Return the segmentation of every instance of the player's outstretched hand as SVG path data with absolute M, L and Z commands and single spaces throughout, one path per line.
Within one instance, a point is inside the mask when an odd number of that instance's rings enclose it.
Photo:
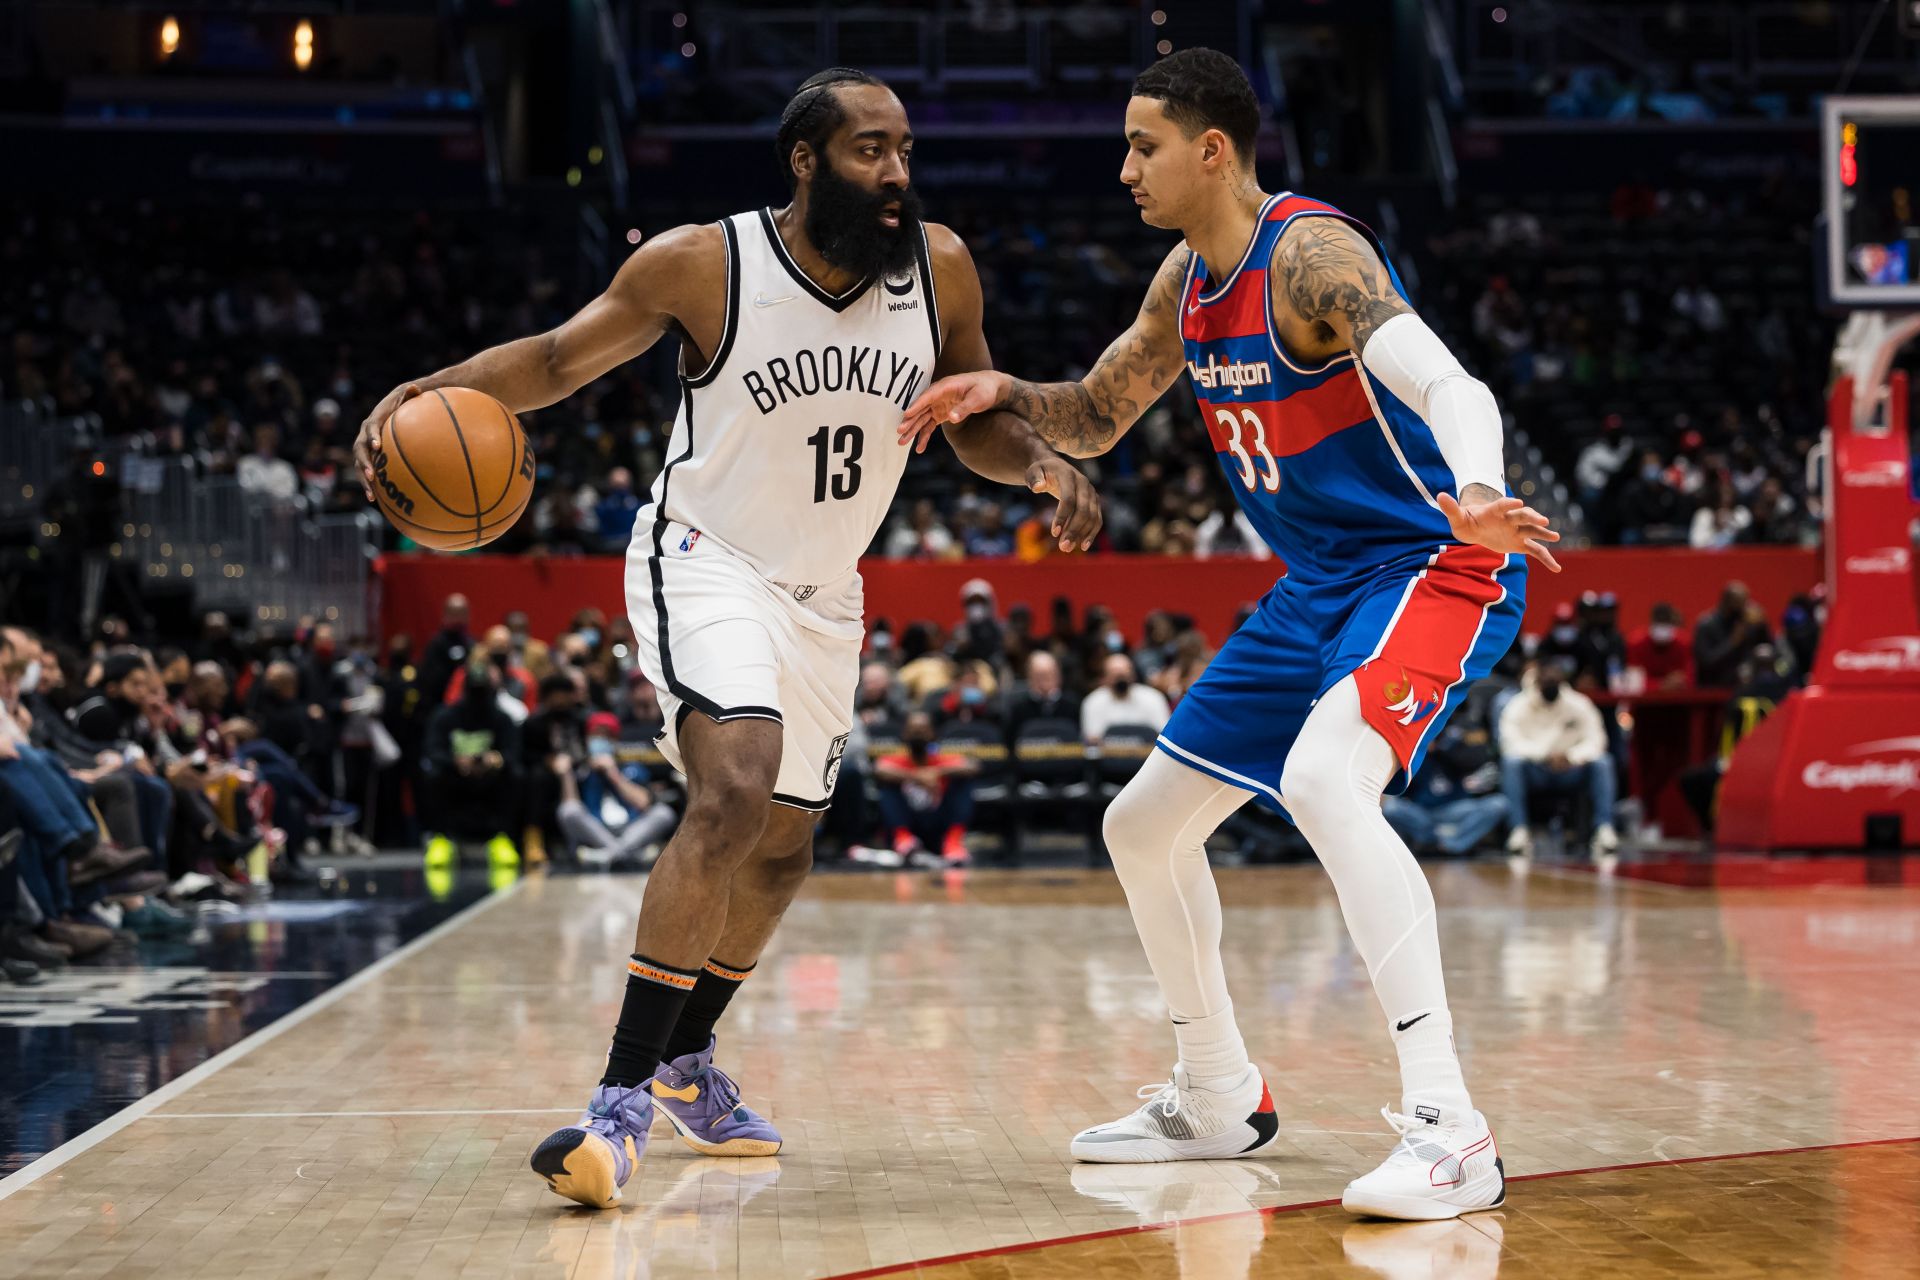
M 949 376 L 935 382 L 908 406 L 899 424 L 898 443 L 905 444 L 912 440 L 914 453 L 923 453 L 936 429 L 963 421 L 970 416 L 992 410 L 1003 403 L 1011 380 L 1008 375 L 990 369 Z
M 420 386 L 409 383 L 394 389 L 375 406 L 361 426 L 354 444 L 354 457 L 362 478 L 364 495 L 369 502 L 374 501 L 375 475 L 373 461 L 382 446 L 381 431 L 398 407 L 407 400 L 421 394 Z
M 1063 552 L 1088 549 L 1103 524 L 1103 514 L 1098 494 L 1084 475 L 1061 457 L 1053 457 L 1032 464 L 1026 474 L 1028 488 L 1035 493 L 1052 494 L 1060 500 L 1050 529 Z
M 1453 535 L 1459 541 L 1483 546 L 1502 553 L 1523 553 L 1539 560 L 1555 573 L 1562 569 L 1546 544 L 1559 541 L 1561 535 L 1550 528 L 1546 518 L 1517 498 L 1505 497 L 1486 502 L 1470 502 L 1464 506 L 1443 491 L 1436 498 L 1439 508 L 1449 521 Z

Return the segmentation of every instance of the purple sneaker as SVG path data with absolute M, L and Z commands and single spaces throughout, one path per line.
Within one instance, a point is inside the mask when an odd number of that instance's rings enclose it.
M 590 1208 L 611 1208 L 619 1203 L 621 1189 L 631 1176 L 646 1145 L 654 1108 L 645 1085 L 624 1088 L 603 1085 L 597 1088 L 579 1124 L 557 1130 L 538 1145 L 530 1160 L 531 1167 L 548 1181 L 551 1190 Z
M 651 1083 L 651 1096 L 681 1138 L 693 1150 L 707 1156 L 742 1157 L 771 1156 L 781 1148 L 781 1136 L 765 1118 L 741 1104 L 737 1084 L 711 1063 L 716 1041 L 711 1038 L 705 1050 L 662 1063 Z

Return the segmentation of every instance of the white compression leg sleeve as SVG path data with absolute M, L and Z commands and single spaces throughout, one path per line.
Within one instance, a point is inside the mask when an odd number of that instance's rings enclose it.
M 1155 750 L 1109 807 L 1104 820 L 1105 837 L 1151 967 L 1175 1023 L 1181 1064 L 1196 1084 L 1239 1077 L 1248 1065 L 1245 1047 L 1233 1017 L 1220 951 L 1222 916 L 1218 891 L 1203 843 L 1222 821 L 1250 798 L 1249 793 L 1218 781 Z
M 1283 769 L 1282 792 L 1288 810 L 1332 879 L 1349 932 L 1370 974 L 1400 1058 L 1404 1113 L 1411 1115 L 1416 1101 L 1467 1111 L 1471 1106 L 1454 1052 L 1431 888 L 1410 850 L 1383 817 L 1380 798 L 1400 766 L 1391 746 L 1362 716 L 1356 682 L 1349 676 L 1324 695 L 1306 720 Z

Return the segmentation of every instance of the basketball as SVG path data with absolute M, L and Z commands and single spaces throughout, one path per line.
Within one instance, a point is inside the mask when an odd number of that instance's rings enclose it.
M 381 450 L 374 455 L 376 501 L 381 511 L 399 532 L 423 547 L 444 551 L 473 549 L 487 544 L 514 525 L 531 497 L 535 465 L 533 452 L 517 419 L 503 404 L 483 392 L 450 386 L 427 391 L 404 402 L 383 427 Z

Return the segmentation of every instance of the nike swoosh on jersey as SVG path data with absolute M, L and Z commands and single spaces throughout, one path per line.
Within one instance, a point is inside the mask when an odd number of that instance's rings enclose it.
M 756 292 L 753 301 L 754 306 L 763 308 L 769 307 L 793 300 L 794 295 L 784 295 L 776 297 L 768 297 L 764 293 Z

